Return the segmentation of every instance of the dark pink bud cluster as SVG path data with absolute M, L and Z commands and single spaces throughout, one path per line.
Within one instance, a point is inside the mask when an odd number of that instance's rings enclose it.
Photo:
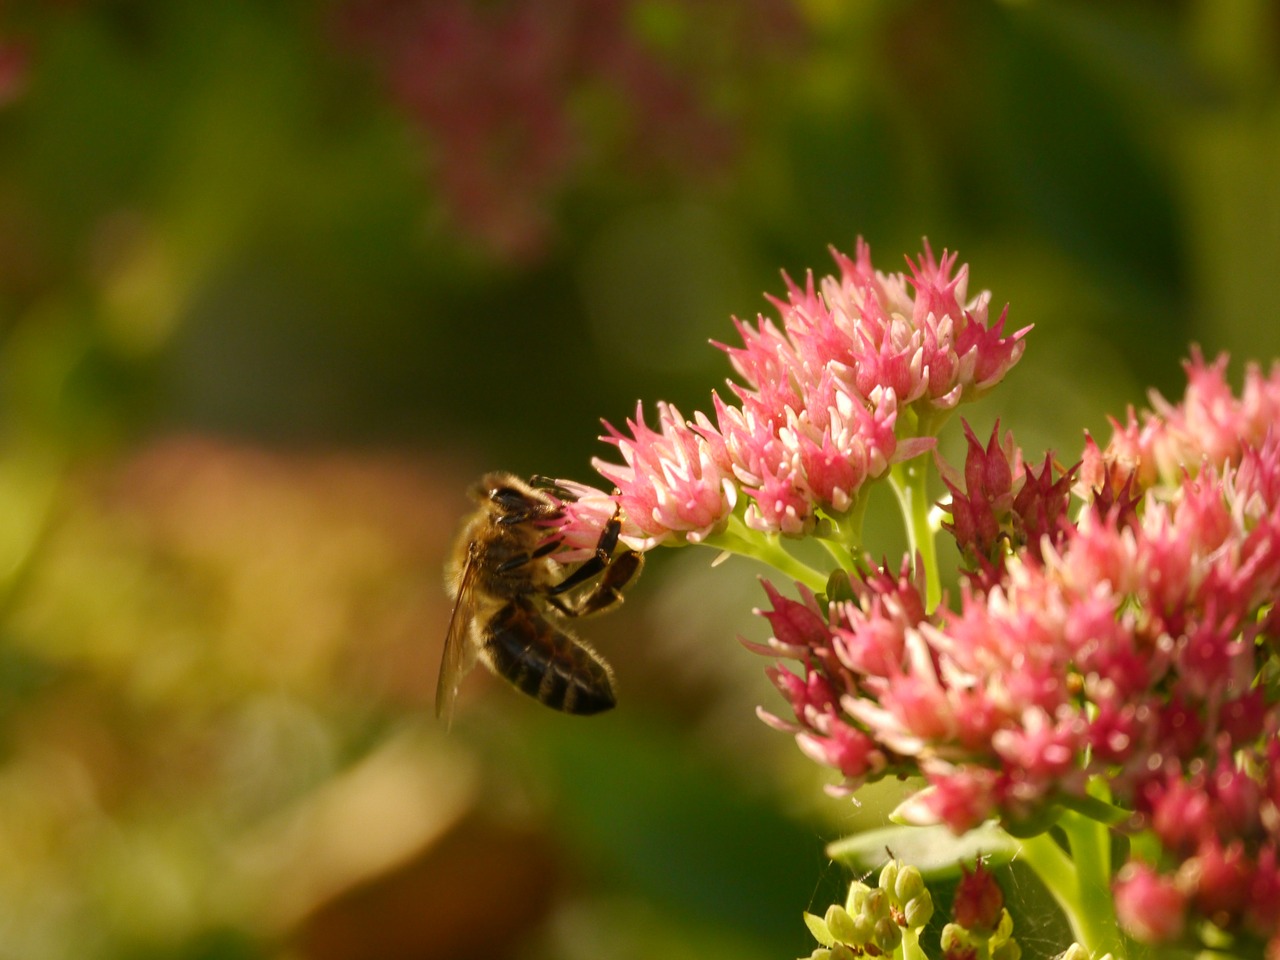
M 942 460 L 938 465 L 950 494 L 950 520 L 942 525 L 954 536 L 976 585 L 985 588 L 999 582 L 1006 556 L 1024 549 L 1031 558 L 1040 561 L 1042 547 L 1060 545 L 1070 529 L 1068 513 L 1074 470 L 1061 471 L 1047 455 L 1039 473 L 1024 464 L 1010 432 L 1000 439 L 998 421 L 985 448 L 966 422 L 964 427 L 968 444 L 963 480 Z
M 991 872 L 987 870 L 983 862 L 979 860 L 971 872 L 966 865 L 961 864 L 961 878 L 956 890 L 952 911 L 953 918 L 957 924 L 973 932 L 990 934 L 995 931 L 1000 921 L 1004 906 L 1003 892 Z

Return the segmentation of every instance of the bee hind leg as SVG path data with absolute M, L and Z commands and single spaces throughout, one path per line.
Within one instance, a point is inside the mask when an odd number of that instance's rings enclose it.
M 628 551 L 613 559 L 605 569 L 598 583 L 589 591 L 570 602 L 555 596 L 548 596 L 547 601 L 564 615 L 572 617 L 588 616 L 608 609 L 622 602 L 624 589 L 638 574 L 643 566 L 643 554 Z

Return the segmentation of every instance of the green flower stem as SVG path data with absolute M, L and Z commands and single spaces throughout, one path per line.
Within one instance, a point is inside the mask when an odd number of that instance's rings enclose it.
M 816 527 L 815 536 L 840 568 L 848 572 L 858 569 L 858 559 L 862 551 L 862 533 L 869 498 L 865 487 L 854 499 L 847 511 L 842 514 L 824 513 Z
M 902 929 L 901 954 L 902 960 L 927 960 L 927 955 L 919 943 L 919 930 L 908 927 Z
M 819 538 L 820 543 L 835 562 L 838 567 L 846 571 L 854 571 L 856 562 L 852 551 L 840 541 L 827 538 Z
M 1109 952 L 1118 960 L 1128 957 L 1125 943 L 1120 933 L 1110 889 L 1110 838 L 1108 826 L 1067 809 L 1057 824 L 1066 833 L 1071 850 L 1070 856 L 1059 847 L 1047 832 L 1022 841 L 1022 857 L 1033 869 L 1063 910 L 1078 942 L 1095 957 Z
M 1132 812 L 1107 802 L 1103 799 L 1088 795 L 1081 797 L 1063 794 L 1058 800 L 1062 807 L 1076 812 L 1087 818 L 1108 826 L 1116 826 L 1128 820 L 1133 816 Z
M 905 463 L 896 464 L 890 471 L 891 485 L 898 499 L 907 530 L 912 556 L 920 558 L 926 581 L 926 602 L 928 611 L 935 609 L 941 599 L 941 585 L 939 579 L 937 553 L 933 530 L 929 521 L 930 505 L 927 490 L 927 455 L 921 455 Z
M 1111 891 L 1111 838 L 1108 826 L 1072 810 L 1066 810 L 1058 824 L 1067 834 L 1075 867 L 1076 880 L 1084 912 L 1084 925 L 1087 929 L 1088 942 L 1081 942 L 1097 953 L 1110 952 L 1117 957 L 1126 956 L 1125 947 L 1120 934 Z
M 751 530 L 738 517 L 732 516 L 724 530 L 707 537 L 702 543 L 713 548 L 757 560 L 771 566 L 785 575 L 819 592 L 826 588 L 827 577 L 796 558 L 782 546 L 780 537 Z

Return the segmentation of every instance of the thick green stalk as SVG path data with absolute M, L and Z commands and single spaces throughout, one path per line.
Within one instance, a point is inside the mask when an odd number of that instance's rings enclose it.
M 912 928 L 904 928 L 902 933 L 901 950 L 902 960 L 927 960 L 927 955 L 919 943 L 919 931 Z
M 890 472 L 891 485 L 898 499 L 908 535 L 912 558 L 918 557 L 925 575 L 927 609 L 932 611 L 941 600 L 941 585 L 939 579 L 935 533 L 929 521 L 930 504 L 927 489 L 927 455 L 921 455 L 907 462 L 895 465 Z
M 867 491 L 863 489 L 844 514 L 824 516 L 817 525 L 816 537 L 840 568 L 849 572 L 856 570 L 862 547 L 862 533 L 868 500 Z
M 757 560 L 770 566 L 794 580 L 802 583 L 816 591 L 822 591 L 826 588 L 827 576 L 802 562 L 783 547 L 779 536 L 751 530 L 737 516 L 730 517 L 725 530 L 707 537 L 702 543 L 716 549 Z
M 1088 939 L 1080 942 L 1097 954 L 1110 951 L 1116 958 L 1125 957 L 1125 946 L 1119 930 L 1111 889 L 1111 839 L 1108 825 L 1067 809 L 1057 823 L 1068 836 L 1083 915 L 1083 925 Z
M 1106 826 L 1067 809 L 1057 823 L 1066 834 L 1071 850 L 1070 856 L 1060 848 L 1047 832 L 1021 841 L 1022 859 L 1032 868 L 1062 909 L 1079 944 L 1096 957 L 1109 952 L 1118 960 L 1127 958 L 1125 941 L 1120 933 L 1110 889 L 1110 834 Z

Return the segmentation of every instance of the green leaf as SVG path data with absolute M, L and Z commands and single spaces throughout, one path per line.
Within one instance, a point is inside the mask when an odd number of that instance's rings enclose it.
M 895 826 L 865 832 L 833 842 L 826 849 L 827 855 L 861 873 L 878 869 L 891 856 L 906 864 L 914 864 L 930 880 L 958 876 L 960 862 L 971 863 L 981 854 L 991 866 L 1009 863 L 1021 848 L 1019 842 L 993 823 L 970 830 L 959 838 L 944 826 Z
M 833 947 L 836 942 L 832 936 L 823 918 L 804 911 L 804 920 L 811 933 L 819 943 L 828 948 Z

